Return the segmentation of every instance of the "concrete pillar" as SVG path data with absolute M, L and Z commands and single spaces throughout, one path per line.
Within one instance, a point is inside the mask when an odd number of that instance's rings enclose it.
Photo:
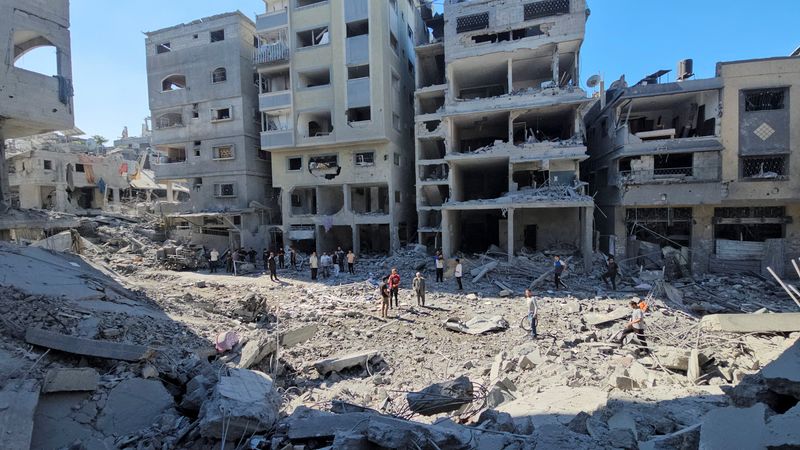
M 351 225 L 353 241 L 352 245 L 353 253 L 358 256 L 360 253 L 360 239 L 359 228 L 357 224 L 353 224 Z
M 316 225 L 314 228 L 315 232 L 314 238 L 315 240 L 315 249 L 319 259 L 322 255 L 321 236 L 324 231 L 324 227 L 320 225 Z
M 167 180 L 169 181 L 166 181 L 167 193 L 167 201 L 169 202 L 174 201 L 174 196 L 173 183 L 171 180 Z
M 557 87 L 559 83 L 559 55 L 557 45 L 552 56 L 552 66 L 553 80 L 556 84 Z
M 121 201 L 120 196 L 120 189 L 118 188 L 114 188 L 112 192 L 113 192 L 113 199 L 112 201 L 114 205 L 119 205 Z
M 346 213 L 351 214 L 353 213 L 352 208 L 352 203 L 351 190 L 349 184 L 345 184 L 342 186 L 343 192 L 343 199 L 344 209 Z
M 691 247 L 691 251 L 690 256 L 691 260 L 692 272 L 698 274 L 708 272 L 708 267 L 709 259 L 714 247 L 713 232 L 713 224 L 714 206 L 699 205 L 692 208 Z
M 509 262 L 512 262 L 514 257 L 514 243 L 515 239 L 514 228 L 514 208 L 509 208 L 507 212 L 507 248 L 508 258 Z
M 58 183 L 55 187 L 55 211 L 64 212 L 67 210 L 68 198 L 67 200 L 66 184 Z
M 450 211 L 442 210 L 441 230 L 442 236 L 442 240 L 441 244 L 442 248 L 442 252 L 445 258 L 449 258 L 452 253 L 452 233 L 450 227 Z
M 511 59 L 509 58 L 507 62 L 507 73 L 508 91 L 509 93 L 513 91 L 513 64 Z
M 586 273 L 590 272 L 592 268 L 592 259 L 593 251 L 592 253 L 593 230 L 593 212 L 594 206 L 588 206 L 580 209 L 581 211 L 581 221 L 583 226 L 583 230 L 581 242 L 582 257 L 584 262 L 584 269 Z
M 4 134 L 3 129 L 3 119 L 0 117 L 0 204 L 4 204 L 7 200 L 10 188 L 8 177 L 8 172 L 6 167 Z

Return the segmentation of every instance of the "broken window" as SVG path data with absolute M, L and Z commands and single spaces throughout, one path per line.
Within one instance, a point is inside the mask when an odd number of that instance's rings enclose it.
M 366 65 L 352 66 L 348 67 L 348 79 L 352 79 L 363 78 L 369 77 L 369 64 L 364 64 Z
M 489 16 L 488 12 L 458 17 L 456 23 L 456 29 L 457 33 L 460 33 L 485 29 L 489 27 Z
M 52 170 L 52 161 L 50 160 L 44 160 L 43 162 L 43 166 L 44 170 Z
M 199 105 L 198 103 L 194 103 L 192 106 L 192 118 L 196 119 L 199 118 Z
M 360 21 L 352 22 L 346 24 L 347 38 L 363 35 L 367 35 L 369 33 L 369 29 L 368 20 L 365 19 Z
M 740 166 L 741 178 L 760 179 L 785 179 L 788 174 L 788 155 L 779 155 L 777 156 L 762 156 L 740 157 Z
M 784 109 L 784 99 L 785 89 L 766 89 L 764 90 L 748 91 L 744 92 L 745 102 L 745 111 L 749 112 L 753 111 L 776 110 Z
M 235 188 L 233 183 L 218 183 L 214 185 L 214 195 L 217 197 L 231 197 L 235 196 Z
M 330 111 L 323 111 L 321 112 L 317 112 L 301 113 L 298 118 L 300 129 L 305 131 L 307 133 L 302 137 L 310 138 L 328 136 L 333 132 L 333 128 Z
M 400 166 L 401 164 L 401 155 L 398 153 L 394 153 L 393 156 L 394 165 L 396 166 Z
M 533 37 L 545 34 L 540 25 L 536 25 L 536 26 L 521 28 L 508 31 L 475 35 L 471 36 L 471 39 L 475 44 L 489 42 L 493 43 L 513 40 L 517 40 L 529 37 Z
M 212 72 L 212 83 L 216 83 L 225 82 L 227 78 L 227 73 L 225 67 L 221 67 L 216 69 Z
M 393 127 L 397 132 L 401 132 L 401 121 L 400 117 L 397 113 L 393 113 L 392 116 L 392 121 Z
M 356 108 L 351 108 L 346 111 L 347 118 L 348 122 L 354 122 L 367 121 L 371 120 L 371 107 L 358 107 Z
M 394 34 L 390 30 L 390 45 L 393 51 L 397 56 L 398 53 L 398 43 L 397 39 Z
M 231 108 L 220 108 L 218 109 L 212 109 L 212 122 L 219 121 L 228 120 L 232 118 L 231 113 Z
M 368 152 L 360 152 L 355 154 L 355 165 L 360 167 L 367 166 L 373 166 L 375 162 L 374 159 L 374 151 Z
M 314 171 L 321 171 L 339 168 L 338 161 L 338 155 L 325 155 L 313 156 L 309 158 L 309 170 Z
M 723 239 L 737 241 L 747 241 L 762 242 L 768 239 L 777 239 L 784 238 L 785 223 L 791 223 L 791 218 L 786 216 L 785 207 L 725 207 L 715 208 L 714 217 L 714 239 Z
M 266 132 L 269 131 L 284 131 L 291 130 L 291 115 L 289 110 L 280 110 L 278 111 L 265 112 L 262 117 L 262 131 Z
M 157 54 L 161 54 L 166 53 L 171 51 L 171 46 L 170 42 L 165 42 L 156 45 L 156 50 Z
M 289 70 L 274 73 L 262 74 L 260 80 L 260 94 L 284 91 L 290 89 L 290 79 Z
M 213 159 L 234 159 L 234 145 L 223 145 L 221 146 L 217 146 L 213 147 Z
M 203 181 L 202 177 L 195 177 L 193 180 L 193 187 L 195 190 L 199 190 L 202 187 Z
M 330 84 L 330 70 L 328 67 L 323 69 L 316 69 L 298 73 L 298 80 L 301 88 L 309 88 L 321 86 L 325 86 Z
M 563 14 L 568 14 L 570 10 L 569 0 L 546 0 L 525 4 L 524 7 L 524 19 L 526 21 L 544 17 Z
M 161 129 L 169 128 L 174 127 L 183 126 L 182 116 L 180 113 L 176 113 L 166 113 L 158 117 L 156 121 L 156 128 Z
M 78 172 L 82 173 L 85 172 L 85 168 L 83 164 L 75 164 L 75 171 Z
M 402 197 L 402 195 L 400 191 L 395 191 L 395 203 L 401 203 Z
M 329 44 L 329 36 L 328 27 L 321 27 L 313 29 L 299 32 L 296 33 L 297 38 L 298 48 L 302 48 L 323 45 Z
M 176 74 L 166 77 L 162 82 L 162 92 L 166 91 L 170 91 L 182 89 L 186 88 L 186 77 L 183 75 Z
M 297 0 L 297 8 L 301 7 L 310 6 L 315 4 L 322 3 L 327 1 L 329 0 Z
M 413 44 L 414 41 L 414 35 L 413 31 L 409 25 L 407 25 L 407 32 L 409 39 Z
M 654 155 L 654 170 L 653 175 L 657 177 L 686 176 L 688 177 L 693 175 L 693 153 L 676 153 L 677 154 Z
M 210 34 L 210 42 L 216 42 L 223 41 L 225 38 L 224 28 L 219 30 L 211 31 Z
M 291 171 L 297 171 L 302 169 L 302 157 L 289 157 L 288 159 L 287 157 L 288 170 Z
M 412 61 L 410 60 L 407 61 L 407 66 L 409 74 L 409 75 L 413 75 L 414 69 L 414 65 Z

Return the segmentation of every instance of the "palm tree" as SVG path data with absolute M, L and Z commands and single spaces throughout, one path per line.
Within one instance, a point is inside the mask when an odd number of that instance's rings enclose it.
M 99 147 L 99 152 L 97 153 L 104 154 L 105 154 L 105 149 L 103 144 L 109 141 L 108 140 L 108 139 L 100 135 L 96 135 L 92 136 L 92 138 Z

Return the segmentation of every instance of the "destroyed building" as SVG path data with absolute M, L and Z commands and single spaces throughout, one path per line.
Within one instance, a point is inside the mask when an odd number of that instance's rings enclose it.
M 0 46 L 0 70 L 3 74 L 0 90 L 2 97 L 0 104 L 0 203 L 6 201 L 10 190 L 4 153 L 5 140 L 58 130 L 73 129 L 74 123 L 71 54 L 70 50 L 69 13 L 69 0 L 2 0 L 0 4 L 0 35 L 7 37 Z M 41 73 L 27 68 L 26 54 L 52 55 L 48 68 L 51 73 Z
M 521 250 L 581 249 L 585 264 L 591 262 L 593 201 L 583 192 L 578 164 L 587 158 L 579 110 L 590 100 L 579 86 L 579 56 L 588 13 L 584 0 L 553 0 L 537 1 L 485 0 L 463 1 L 447 0 L 442 15 L 433 13 L 430 1 L 421 8 L 430 39 L 416 48 L 417 60 L 415 134 L 416 146 L 417 206 L 419 217 L 419 242 L 431 248 L 442 248 L 446 256 L 461 252 L 482 252 L 495 245 L 512 257 Z
M 585 172 L 600 212 L 596 217 L 601 250 L 649 267 L 663 267 L 677 251 L 678 259 L 695 272 L 766 273 L 767 265 L 783 276 L 783 266 L 800 251 L 797 220 L 800 210 L 800 181 L 796 175 L 800 169 L 798 158 L 791 158 L 792 144 L 800 139 L 800 128 L 796 120 L 800 99 L 793 100 L 799 83 L 800 59 L 795 56 L 719 63 L 714 78 L 691 79 L 691 61 L 681 61 L 676 82 L 659 82 L 659 78 L 670 71 L 660 71 L 629 88 L 621 83 L 604 94 L 586 115 L 587 140 L 590 156 Z
M 414 47 L 421 37 L 419 13 L 408 0 L 267 0 L 267 12 L 257 17 L 258 48 L 254 51 L 254 61 L 258 72 L 259 106 L 261 113 L 261 149 L 271 154 L 273 185 L 279 190 L 282 218 L 282 241 L 305 252 L 334 250 L 339 246 L 357 252 L 390 252 L 409 242 L 415 234 L 412 137 L 413 110 L 410 103 L 415 69 Z
M 255 26 L 251 20 L 238 11 L 206 18 L 147 33 L 146 44 L 149 99 L 153 125 L 151 145 L 160 158 L 153 165 L 157 182 L 165 182 L 171 192 L 175 181 L 185 181 L 191 189 L 190 211 L 171 214 L 167 221 L 173 237 L 186 239 L 196 243 L 216 246 L 220 249 L 242 247 L 264 248 L 269 224 L 273 221 L 271 203 L 270 161 L 259 148 L 257 92 L 251 57 L 255 39 Z

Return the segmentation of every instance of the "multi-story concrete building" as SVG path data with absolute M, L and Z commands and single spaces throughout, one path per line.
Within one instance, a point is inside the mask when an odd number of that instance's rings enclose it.
M 9 183 L 4 152 L 4 140 L 59 130 L 73 129 L 74 123 L 69 20 L 69 0 L 0 0 L 0 35 L 5 36 L 5 42 L 0 45 L 0 69 L 2 73 L 0 111 L 0 203 L 5 201 L 9 193 Z M 40 73 L 20 67 L 26 54 L 33 51 L 42 52 L 51 51 L 54 59 L 52 65 L 54 73 Z
M 590 157 L 586 165 L 591 193 L 595 195 L 601 213 L 596 216 L 601 250 L 627 258 L 638 258 L 641 264 L 664 265 L 664 247 L 681 250 L 695 272 L 716 271 L 762 271 L 768 265 L 781 272 L 785 263 L 800 252 L 800 227 L 797 223 L 800 207 L 800 161 L 791 155 L 800 139 L 800 129 L 796 119 L 800 111 L 800 57 L 784 57 L 768 59 L 719 63 L 715 78 L 689 79 L 691 72 L 682 63 L 676 82 L 660 83 L 658 77 L 668 71 L 661 71 L 630 87 L 622 85 L 608 91 L 603 102 L 598 101 L 586 116 Z
M 579 110 L 590 100 L 579 86 L 579 54 L 588 13 L 584 0 L 445 0 L 443 15 L 434 15 L 429 2 L 421 8 L 432 38 L 417 47 L 417 71 L 415 101 L 417 204 L 419 219 L 419 241 L 430 247 L 441 247 L 446 257 L 457 252 L 482 252 L 494 244 L 507 252 L 510 259 L 524 247 L 537 250 L 580 248 L 587 264 L 591 263 L 593 203 L 579 181 L 579 162 L 587 158 Z
M 259 108 L 261 112 L 261 149 L 271 154 L 273 186 L 280 189 L 283 240 L 304 251 L 330 251 L 339 246 L 361 252 L 388 252 L 406 243 L 415 232 L 413 180 L 412 107 L 414 47 L 420 36 L 421 20 L 410 0 L 265 0 L 267 12 L 257 17 L 256 25 L 259 43 L 253 57 L 259 76 Z
M 174 224 L 184 230 L 190 229 L 193 242 L 212 244 L 221 248 L 242 246 L 260 248 L 265 246 L 272 212 L 270 205 L 272 190 L 270 179 L 270 161 L 259 148 L 259 116 L 252 58 L 255 41 L 255 24 L 239 11 L 215 16 L 147 33 L 146 44 L 149 98 L 153 126 L 151 144 L 161 157 L 158 164 L 153 164 L 157 180 L 170 186 L 175 180 L 185 180 L 191 188 L 191 213 L 173 216 Z

